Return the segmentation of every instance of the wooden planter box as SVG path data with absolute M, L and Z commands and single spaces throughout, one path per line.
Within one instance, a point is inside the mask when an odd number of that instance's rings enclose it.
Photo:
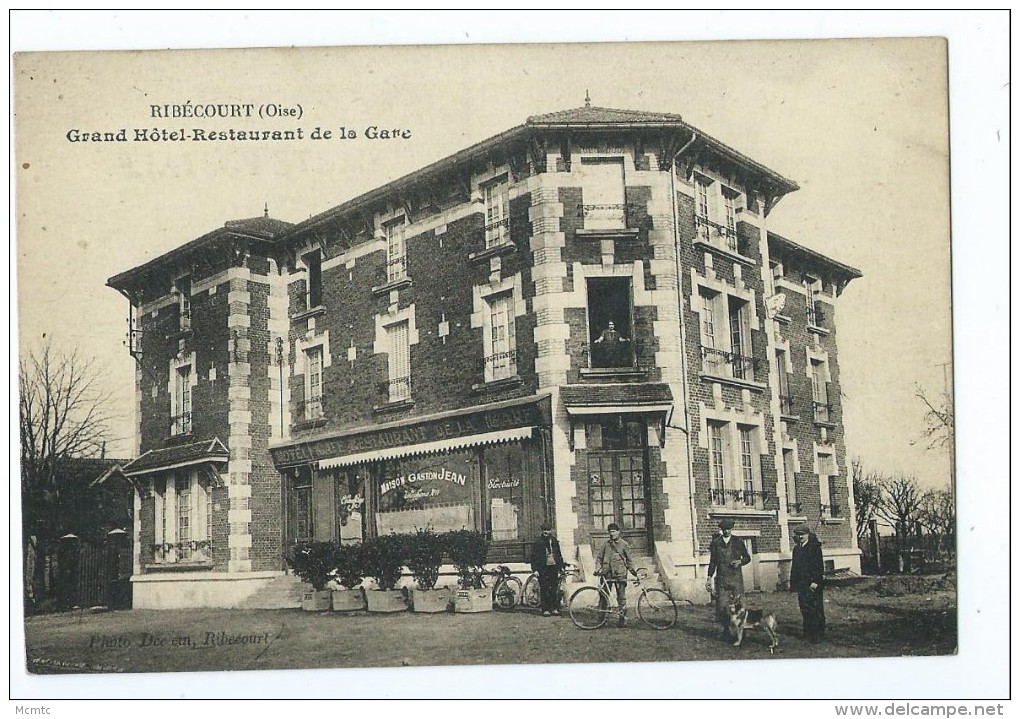
M 329 611 L 331 607 L 331 592 L 327 590 L 318 591 L 314 590 L 307 590 L 303 592 L 301 606 L 304 611 Z
M 488 612 L 493 610 L 492 597 L 492 590 L 488 588 L 475 589 L 459 589 L 455 590 L 454 605 L 454 611 L 458 613 L 465 613 Z
M 331 592 L 332 598 L 332 607 L 333 611 L 347 612 L 365 610 L 366 606 L 365 594 L 361 588 L 356 589 L 334 590 Z
M 448 611 L 451 600 L 451 594 L 448 588 L 435 589 L 425 591 L 415 588 L 410 589 L 411 608 L 413 612 L 420 613 L 439 613 Z
M 375 613 L 390 613 L 407 611 L 407 601 L 403 590 L 363 590 L 366 601 L 368 612 Z

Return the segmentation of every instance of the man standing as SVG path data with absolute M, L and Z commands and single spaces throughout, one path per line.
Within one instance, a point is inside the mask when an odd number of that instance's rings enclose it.
M 595 574 L 601 577 L 603 587 L 608 593 L 615 589 L 619 610 L 618 626 L 624 627 L 626 623 L 625 613 L 627 602 L 626 596 L 627 578 L 627 573 L 638 576 L 629 554 L 629 545 L 622 537 L 619 525 L 613 522 L 607 526 L 609 538 L 602 547 L 596 558 Z
M 551 525 L 544 522 L 541 526 L 541 536 L 532 545 L 531 560 L 532 570 L 537 573 L 540 589 L 540 604 L 543 616 L 559 615 L 559 576 L 562 569 L 565 565 L 558 540 L 553 534 Z
M 811 533 L 807 525 L 801 524 L 794 529 L 794 545 L 790 576 L 790 589 L 798 593 L 798 603 L 803 617 L 803 636 L 808 642 L 817 643 L 823 639 L 825 626 L 823 587 L 824 587 L 824 568 L 822 551 L 820 543 L 815 535 Z
M 714 537 L 710 545 L 710 560 L 708 571 L 707 590 L 715 597 L 715 611 L 716 617 L 722 628 L 723 639 L 730 639 L 729 625 L 729 606 L 732 601 L 742 598 L 744 591 L 742 567 L 751 561 L 750 557 L 743 540 L 732 535 L 734 524 L 732 520 L 725 518 L 719 522 L 720 536 Z M 713 575 L 715 579 L 713 592 Z
M 615 323 L 610 321 L 607 327 L 593 343 L 597 345 L 602 344 L 603 364 L 610 367 L 622 366 L 623 362 L 623 349 L 622 344 L 630 341 L 626 338 L 622 337 L 615 327 Z

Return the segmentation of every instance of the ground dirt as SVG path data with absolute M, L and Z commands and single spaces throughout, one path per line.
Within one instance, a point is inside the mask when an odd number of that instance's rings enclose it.
M 32 673 L 136 672 L 488 664 L 671 661 L 742 659 L 773 661 L 783 658 L 912 656 L 954 654 L 957 646 L 956 595 L 951 577 L 868 578 L 826 589 L 827 638 L 821 644 L 809 644 L 800 638 L 800 617 L 795 595 L 787 593 L 748 594 L 748 605 L 774 612 L 780 624 L 780 651 L 770 656 L 764 633 L 750 632 L 739 649 L 720 641 L 710 606 L 681 603 L 679 621 L 671 630 L 655 631 L 632 619 L 626 628 L 607 626 L 595 631 L 579 631 L 566 616 L 545 618 L 531 611 L 425 615 L 407 613 L 379 615 L 304 612 L 299 610 L 135 610 L 99 613 L 62 613 L 26 619 L 27 667 Z

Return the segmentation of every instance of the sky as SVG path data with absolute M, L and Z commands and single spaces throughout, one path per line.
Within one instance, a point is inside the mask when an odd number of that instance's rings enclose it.
M 914 444 L 922 432 L 924 408 L 914 395 L 916 384 L 937 395 L 944 386 L 944 364 L 954 360 L 950 318 L 955 307 L 960 491 L 1004 498 L 1006 399 L 999 382 L 1008 355 L 1002 325 L 1008 313 L 1008 229 L 1003 218 L 1008 184 L 1008 71 L 1004 62 L 1002 16 L 947 13 L 777 13 L 417 15 L 220 14 L 204 12 L 173 16 L 60 12 L 13 16 L 14 49 L 305 46 L 377 44 L 834 37 L 891 35 L 950 36 L 950 115 L 943 44 L 932 39 L 835 41 L 517 46 L 244 52 L 202 55 L 119 53 L 19 59 L 15 72 L 15 240 L 11 303 L 19 317 L 12 358 L 38 347 L 43 335 L 98 359 L 122 417 L 110 455 L 131 452 L 134 367 L 125 347 L 127 301 L 104 284 L 109 277 L 162 254 L 231 220 L 260 215 L 267 203 L 271 216 L 295 222 L 520 123 L 529 115 L 582 106 L 587 91 L 596 106 L 679 113 L 685 120 L 801 185 L 782 200 L 770 216 L 772 230 L 863 271 L 838 300 L 836 317 L 847 451 L 878 471 L 915 473 L 925 486 L 942 487 L 948 480 L 948 456 Z M 301 121 L 255 122 L 259 127 L 398 127 L 412 130 L 409 141 L 308 142 L 249 148 L 223 143 L 132 143 L 105 145 L 66 142 L 67 130 L 172 127 L 178 123 L 151 118 L 149 105 L 188 102 L 273 102 L 303 108 Z M 950 252 L 949 125 L 952 129 L 952 256 Z M 956 282 L 950 295 L 950 257 Z

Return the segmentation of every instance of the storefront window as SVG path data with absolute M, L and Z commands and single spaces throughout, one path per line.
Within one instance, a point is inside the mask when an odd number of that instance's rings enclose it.
M 485 479 L 491 536 L 493 541 L 517 540 L 525 538 L 524 516 L 525 510 L 525 494 L 526 478 L 529 473 L 530 456 L 519 444 L 508 444 L 487 447 L 484 452 Z
M 336 476 L 336 508 L 338 529 L 337 536 L 342 544 L 359 543 L 364 539 L 366 501 L 365 494 L 365 479 L 364 470 L 347 469 L 341 472 Z
M 377 489 L 379 498 L 376 525 L 379 534 L 398 533 L 413 533 L 417 528 L 430 527 L 438 533 L 465 528 L 475 528 L 475 508 L 479 483 L 477 453 L 471 451 L 435 456 L 416 457 L 382 462 Z

